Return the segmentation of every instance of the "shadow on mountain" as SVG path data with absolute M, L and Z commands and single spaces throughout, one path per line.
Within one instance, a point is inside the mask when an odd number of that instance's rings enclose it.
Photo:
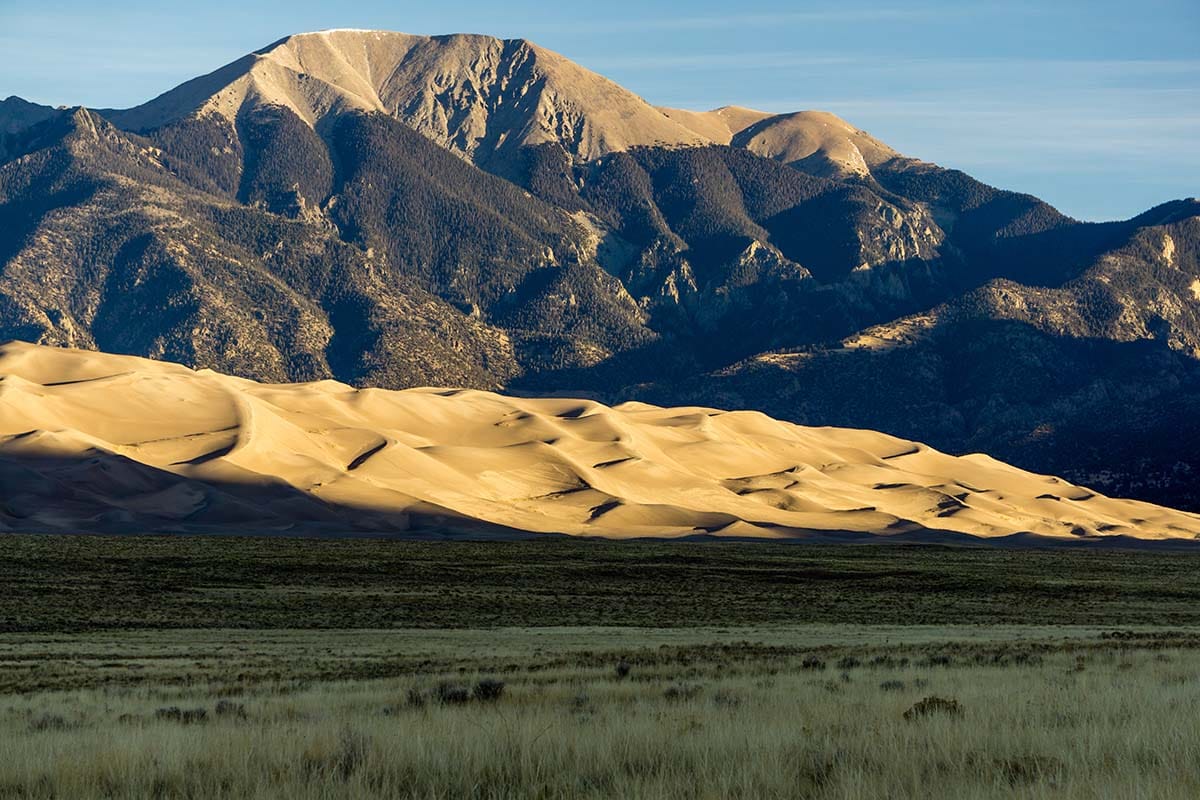
M 622 387 L 668 380 L 688 380 L 763 352 L 791 348 L 830 347 L 861 329 L 921 311 L 949 298 L 945 281 L 939 279 L 943 265 L 922 259 L 890 261 L 872 269 L 870 274 L 829 286 L 775 282 L 705 292 L 680 304 L 669 321 L 660 308 L 649 327 L 662 331 L 661 337 L 620 350 L 601 361 L 582 365 L 553 365 L 532 369 L 509 387 L 516 390 L 549 392 L 576 391 L 619 399 Z M 871 285 L 888 283 L 904 288 L 893 295 L 874 291 Z M 669 405 L 689 404 L 689 398 L 681 395 Z
M 953 454 L 983 452 L 1022 469 L 1057 475 L 1107 493 L 1196 511 L 1200 505 L 1200 362 L 1160 340 L 1115 341 L 1092 337 L 1049 334 L 1024 321 L 962 317 L 944 321 L 922 338 L 890 347 L 817 350 L 792 356 L 746 361 L 734 368 L 687 381 L 675 379 L 625 389 L 622 398 L 663 404 L 685 402 L 727 408 L 756 408 L 776 418 L 803 424 L 873 429 L 921 442 Z
M 42 149 L 53 143 L 58 143 L 73 132 L 77 123 L 75 115 L 63 112 L 10 137 L 5 146 L 12 150 L 12 158 L 27 154 L 28 161 L 15 165 L 0 179 L 0 261 L 3 265 L 19 252 L 29 236 L 35 232 L 46 216 L 59 209 L 80 205 L 90 199 L 98 188 L 98 181 L 93 177 L 80 174 L 69 157 L 62 153 Z
M 1167 202 L 1129 220 L 1099 223 L 1072 223 L 1033 233 L 992 239 L 989 244 L 984 237 L 976 237 L 974 245 L 964 242 L 958 242 L 975 266 L 974 280 L 978 285 L 998 276 L 1030 286 L 1058 288 L 1078 277 L 1103 254 L 1127 245 L 1139 230 L 1148 226 L 1161 226 L 1180 222 L 1196 215 L 1198 206 L 1194 201 L 1180 200 Z

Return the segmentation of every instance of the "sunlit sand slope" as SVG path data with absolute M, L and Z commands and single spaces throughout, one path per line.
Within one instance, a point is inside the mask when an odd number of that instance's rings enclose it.
M 612 537 L 745 536 L 852 539 L 872 535 L 955 532 L 991 537 L 1024 532 L 1053 537 L 1133 536 L 1146 538 L 1193 537 L 1200 529 L 1199 516 L 1137 502 L 1110 499 L 1056 478 L 1027 473 L 982 455 L 952 457 L 920 444 L 869 431 L 796 426 L 758 413 L 626 403 L 613 407 L 585 400 L 515 398 L 482 391 L 428 388 L 397 391 L 358 389 L 334 382 L 274 386 L 136 357 L 9 343 L 0 349 L 0 530 L 269 530 L 300 533 L 369 530 L 393 532 L 558 533 Z

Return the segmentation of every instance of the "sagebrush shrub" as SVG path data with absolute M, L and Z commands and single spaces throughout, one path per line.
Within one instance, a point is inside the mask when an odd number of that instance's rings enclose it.
M 505 682 L 491 678 L 484 678 L 477 682 L 472 693 L 475 700 L 483 702 L 494 702 L 500 699 L 505 689 Z

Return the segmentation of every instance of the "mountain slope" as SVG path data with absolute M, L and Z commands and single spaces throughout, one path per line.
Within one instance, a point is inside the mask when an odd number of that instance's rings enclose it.
M 27 101 L 19 97 L 12 96 L 0 101 L 0 135 L 15 133 L 58 114 L 56 109 Z
M 825 177 L 868 176 L 872 168 L 901 156 L 892 148 L 829 112 L 805 111 L 783 114 L 771 114 L 733 105 L 704 112 L 665 108 L 659 109 L 667 116 L 715 143 L 742 147 L 762 156 L 780 161 L 804 172 Z
M 864 330 L 833 347 L 763 354 L 688 383 L 642 389 L 639 395 L 653 401 L 685 395 L 704 403 L 736 406 L 748 402 L 771 414 L 800 422 L 879 428 L 956 452 L 984 449 L 997 457 L 1044 472 L 1051 472 L 1110 491 L 1195 508 L 1200 501 L 1197 491 L 1200 397 L 1200 203 L 1173 203 L 1145 216 L 1161 225 L 1136 225 L 1121 246 L 1104 252 L 1076 278 L 1054 288 L 998 279 L 925 312 Z M 880 399 L 879 386 L 889 387 Z
M 614 408 L 575 399 L 517 399 L 479 391 L 416 389 L 400 392 L 357 390 L 338 383 L 267 385 L 142 359 L 11 343 L 0 347 L 0 468 L 7 488 L 0 512 L 0 530 L 195 530 L 238 523 L 282 531 L 331 530 L 535 532 L 617 537 L 710 535 L 829 539 L 895 535 L 937 537 L 956 532 L 988 537 L 1028 532 L 1049 537 L 1197 537 L 1200 517 L 1130 501 L 1115 501 L 1054 478 L 1022 472 L 982 455 L 955 458 L 911 442 L 863 430 L 799 428 L 756 413 L 627 404 Z
M 216 366 L 267 379 L 314 378 L 337 374 L 384 382 L 430 379 L 449 370 L 462 382 L 498 384 L 517 369 L 503 335 L 467 317 L 402 276 L 383 276 L 370 256 L 340 241 L 324 226 L 291 220 L 190 190 L 157 162 L 155 148 L 117 131 L 90 112 L 79 110 L 29 134 L 39 149 L 0 168 L 0 216 L 7 232 L 0 282 L 0 332 L 50 343 L 110 349 Z M 387 362 L 377 360 L 381 348 L 387 348 Z

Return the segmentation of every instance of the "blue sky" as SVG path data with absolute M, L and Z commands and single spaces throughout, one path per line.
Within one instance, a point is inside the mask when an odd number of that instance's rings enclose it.
M 338 27 L 377 28 L 423 33 L 473 32 L 532 39 L 620 82 L 656 104 L 699 109 L 734 103 L 776 112 L 813 108 L 833 111 L 908 154 L 964 170 L 990 183 L 1036 194 L 1083 220 L 1127 217 L 1167 199 L 1200 195 L 1200 2 L 1193 0 L 994 2 L 748 2 L 737 12 L 729 2 L 610 2 L 603 4 L 459 0 L 452 3 L 213 0 L 178 6 L 158 0 L 40 2 L 0 0 L 0 97 L 16 94 L 42 103 L 119 107 L 136 104 L 290 33 Z

